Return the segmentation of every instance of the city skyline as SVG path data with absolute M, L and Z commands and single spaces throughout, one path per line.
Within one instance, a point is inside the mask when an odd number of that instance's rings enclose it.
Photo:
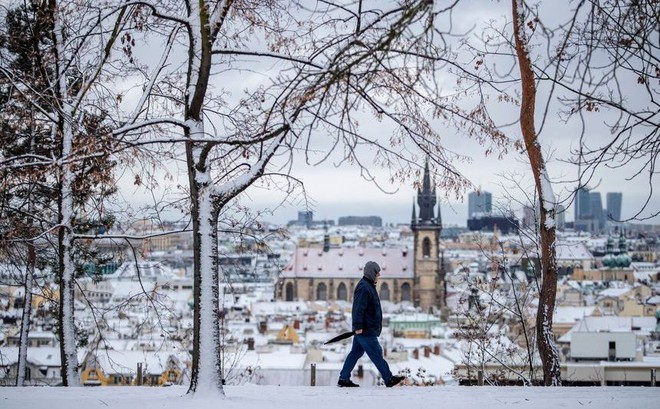
M 339 225 L 341 219 L 354 218 L 377 218 L 381 219 L 383 225 L 390 224 L 409 224 L 411 220 L 403 218 L 399 221 L 394 221 L 394 219 L 388 219 L 376 211 L 368 212 L 356 210 L 350 213 L 351 209 L 347 209 L 348 213 L 341 213 L 341 208 L 336 208 L 328 214 L 330 215 L 321 215 L 312 210 L 293 210 L 290 217 L 284 221 L 277 219 L 276 224 L 285 224 L 296 221 L 302 224 L 301 213 L 311 213 L 311 217 L 309 220 L 317 223 L 327 220 L 334 221 L 336 225 Z M 443 225 L 448 226 L 452 226 L 467 227 L 469 218 L 461 213 L 469 214 L 469 203 L 465 204 L 452 205 L 448 208 L 452 211 L 446 216 L 445 208 L 441 202 L 442 210 Z M 571 209 L 565 210 L 561 204 L 558 207 L 560 214 L 557 215 L 557 220 L 558 226 L 564 226 L 566 221 L 575 222 L 574 217 L 566 217 L 567 214 L 571 214 Z M 514 214 L 522 221 L 526 216 L 525 209 L 521 208 L 519 213 Z M 607 194 L 613 194 L 619 199 L 611 199 L 620 201 L 623 195 L 619 192 L 607 192 Z M 602 208 L 603 216 L 608 211 L 607 207 Z M 482 191 L 481 194 L 489 195 L 489 192 Z M 412 203 L 407 210 L 412 211 Z M 276 222 L 267 218 L 265 220 L 269 222 Z M 281 209 L 280 213 L 285 213 L 289 210 L 283 211 Z M 599 194 L 602 192 L 590 192 Z M 618 211 L 619 215 L 621 211 L 619 207 Z

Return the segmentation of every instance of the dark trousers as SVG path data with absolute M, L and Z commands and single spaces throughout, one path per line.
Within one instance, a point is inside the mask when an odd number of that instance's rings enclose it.
M 348 380 L 351 376 L 352 371 L 360 357 L 361 357 L 366 353 L 380 373 L 385 383 L 389 381 L 392 376 L 388 363 L 385 360 L 383 356 L 383 351 L 376 336 L 372 336 L 354 335 L 353 340 L 352 347 L 344 362 L 344 364 L 340 373 L 340 379 Z

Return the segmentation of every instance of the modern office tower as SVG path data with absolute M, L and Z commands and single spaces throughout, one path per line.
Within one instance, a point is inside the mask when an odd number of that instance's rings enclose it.
M 598 231 L 602 230 L 605 226 L 605 215 L 603 209 L 601 196 L 600 192 L 590 192 L 590 211 L 593 222 L 591 231 Z
M 468 219 L 474 218 L 476 214 L 490 214 L 492 211 L 492 197 L 491 193 L 484 191 L 479 192 L 473 192 L 469 193 L 468 198 Z
M 563 205 L 559 204 L 558 204 L 556 208 L 556 226 L 557 230 L 563 231 L 565 228 L 565 218 L 566 210 Z
M 608 192 L 606 195 L 606 216 L 607 221 L 616 221 L 621 220 L 622 198 L 622 193 L 618 192 Z
M 574 219 L 576 223 L 582 220 L 589 219 L 591 216 L 591 201 L 589 191 L 589 189 L 585 187 L 582 187 L 577 190 L 574 203 Z
M 308 228 L 312 225 L 313 221 L 313 211 L 299 211 L 298 214 L 298 224 L 304 226 Z
M 523 211 L 522 224 L 523 228 L 532 228 L 535 226 L 536 222 L 536 212 L 534 208 L 530 206 L 524 206 Z

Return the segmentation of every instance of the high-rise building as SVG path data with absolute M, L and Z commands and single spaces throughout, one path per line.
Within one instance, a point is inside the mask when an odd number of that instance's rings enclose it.
M 306 210 L 304 211 L 298 211 L 298 218 L 297 220 L 298 224 L 299 224 L 308 228 L 312 225 L 313 221 L 313 211 Z
M 566 225 L 565 218 L 566 210 L 562 204 L 558 204 L 556 207 L 556 226 L 557 230 L 562 231 L 565 229 L 565 223 Z
M 478 214 L 490 214 L 492 211 L 492 197 L 491 193 L 484 191 L 479 192 L 473 192 L 469 193 L 468 198 L 468 219 L 472 219 Z
M 606 195 L 606 217 L 607 221 L 616 221 L 621 220 L 622 196 L 622 192 L 608 192 Z
M 536 223 L 537 218 L 536 217 L 536 212 L 534 208 L 530 206 L 525 206 L 524 208 L 523 206 L 523 211 L 522 224 L 523 228 L 532 229 L 533 229 Z
M 602 230 L 605 226 L 605 215 L 603 209 L 601 196 L 600 192 L 590 192 L 590 213 L 593 220 L 593 231 L 598 231 Z
M 599 231 L 604 227 L 604 215 L 602 207 L 602 200 L 599 192 L 592 192 L 586 187 L 581 187 L 576 192 L 574 207 L 575 214 L 574 225 L 576 230 L 592 232 Z
M 585 187 L 582 187 L 577 190 L 574 203 L 574 219 L 576 223 L 582 220 L 590 218 L 591 202 L 589 189 Z

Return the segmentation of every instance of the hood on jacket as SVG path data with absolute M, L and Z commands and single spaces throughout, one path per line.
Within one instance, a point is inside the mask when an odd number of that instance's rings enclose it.
M 364 267 L 363 274 L 366 278 L 375 283 L 376 281 L 376 277 L 377 275 L 381 270 L 379 266 L 376 262 L 372 261 L 368 261 L 365 265 Z

